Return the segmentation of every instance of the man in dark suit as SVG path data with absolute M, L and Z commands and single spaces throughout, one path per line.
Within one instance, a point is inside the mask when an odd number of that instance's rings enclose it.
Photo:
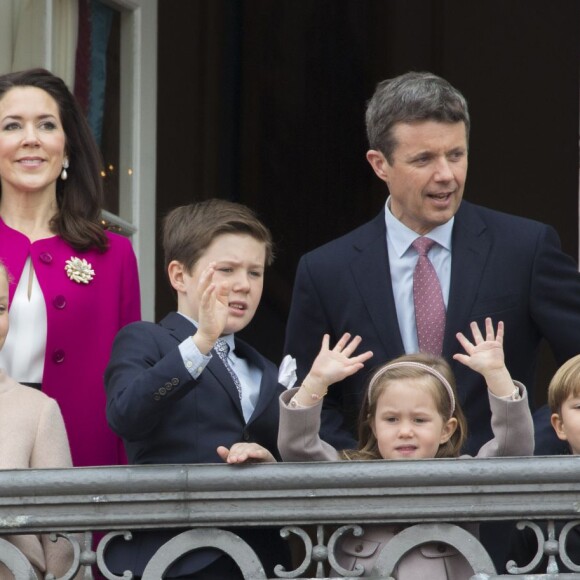
M 105 378 L 107 393 L 107 416 L 111 428 L 123 438 L 130 464 L 212 463 L 228 460 L 229 452 L 258 461 L 278 459 L 277 441 L 279 410 L 278 396 L 285 389 L 278 382 L 278 371 L 275 365 L 234 335 L 251 322 L 260 301 L 265 267 L 272 262 L 272 243 L 269 231 L 247 207 L 222 200 L 209 200 L 175 209 L 165 219 L 163 240 L 166 268 L 170 282 L 177 295 L 177 312 L 170 313 L 159 324 L 140 322 L 126 326 L 117 336 Z M 105 556 L 108 567 L 119 575 L 128 568 L 139 578 L 156 549 L 180 531 L 157 531 L 136 533 L 131 541 L 113 541 Z M 203 549 L 190 553 L 171 567 L 167 578 L 211 579 L 216 578 L 241 579 L 239 569 L 217 549 Z M 275 564 L 289 565 L 287 549 L 276 530 L 235 530 L 257 553 L 270 577 Z
M 490 413 L 485 384 L 477 374 L 453 361 L 452 355 L 458 351 L 457 332 L 467 333 L 473 320 L 481 326 L 486 316 L 505 323 L 507 337 L 504 345 L 506 362 L 512 376 L 532 388 L 540 340 L 546 338 L 560 364 L 580 351 L 580 276 L 573 260 L 562 252 L 556 232 L 547 225 L 483 208 L 463 201 L 468 159 L 469 115 L 465 98 L 445 80 L 430 73 L 409 73 L 379 84 L 367 107 L 366 120 L 370 148 L 366 157 L 378 177 L 386 183 L 390 195 L 381 214 L 363 226 L 303 256 L 298 266 L 286 337 L 285 352 L 297 358 L 299 380 L 304 377 L 317 353 L 319 336 L 327 332 L 335 342 L 345 331 L 362 336 L 362 348 L 373 352 L 375 366 L 402 354 L 419 350 L 413 296 L 413 272 L 419 255 L 412 245 L 416 237 L 427 236 L 436 242 L 428 254 L 439 279 L 446 312 L 441 354 L 450 362 L 456 375 L 461 403 L 467 416 L 470 435 L 465 452 L 472 454 L 491 437 Z M 324 402 L 321 436 L 337 448 L 356 448 L 356 435 L 353 431 L 370 367 L 331 388 Z M 558 453 L 561 448 L 551 430 L 547 408 L 535 413 L 536 453 Z
M 556 232 L 547 225 L 489 210 L 463 201 L 468 161 L 469 115 L 465 98 L 445 80 L 430 73 L 410 73 L 379 83 L 365 113 L 370 148 L 366 157 L 378 177 L 387 184 L 390 195 L 380 215 L 354 231 L 303 256 L 298 267 L 287 328 L 285 351 L 297 358 L 299 380 L 306 375 L 318 350 L 318 337 L 327 332 L 335 343 L 345 331 L 362 337 L 361 349 L 374 352 L 372 362 L 376 365 L 421 348 L 417 330 L 413 278 L 419 255 L 412 244 L 423 235 L 436 242 L 428 252 L 444 305 L 443 337 L 439 352 L 449 361 L 456 375 L 460 401 L 467 419 L 469 436 L 465 452 L 474 455 L 484 443 L 492 438 L 488 397 L 482 377 L 451 358 L 458 350 L 456 334 L 469 332 L 469 322 L 476 321 L 481 328 L 486 317 L 505 322 L 506 334 L 504 345 L 506 364 L 512 376 L 532 389 L 540 340 L 546 338 L 559 364 L 580 352 L 580 276 L 573 260 L 562 252 Z M 323 403 L 321 437 L 337 448 L 358 448 L 354 431 L 370 367 L 364 370 L 331 387 Z M 499 570 L 505 570 L 506 550 L 509 528 L 505 525 L 482 525 L 482 539 Z M 559 453 L 564 449 L 551 430 L 547 406 L 535 412 L 536 454 Z

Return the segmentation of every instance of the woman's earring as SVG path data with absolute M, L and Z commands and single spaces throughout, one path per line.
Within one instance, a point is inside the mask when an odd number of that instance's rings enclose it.
M 68 177 L 67 169 L 69 168 L 69 162 L 68 157 L 63 158 L 62 169 L 60 176 L 63 181 L 66 181 Z

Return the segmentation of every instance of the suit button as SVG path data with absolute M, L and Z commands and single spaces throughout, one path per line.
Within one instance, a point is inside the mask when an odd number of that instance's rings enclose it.
M 179 383 L 180 382 L 178 378 L 173 378 L 171 381 L 171 382 L 173 386 L 177 386 Z
M 161 398 L 159 394 L 155 394 L 153 398 L 154 398 L 155 401 L 159 401 Z
M 167 391 L 166 390 L 164 387 L 160 387 L 159 391 L 158 391 L 161 396 L 165 395 Z
M 59 364 L 63 362 L 64 362 L 65 357 L 65 353 L 63 350 L 59 349 L 53 352 L 52 359 L 54 363 Z
M 164 386 L 165 389 L 169 388 L 170 390 L 172 387 L 171 381 L 170 383 L 169 381 L 165 383 Z
M 64 309 L 66 305 L 67 304 L 66 299 L 63 295 L 57 295 L 53 300 L 53 306 L 57 309 Z
M 39 259 L 44 263 L 46 264 L 50 264 L 51 263 L 53 259 L 51 254 L 47 252 L 44 252 L 39 255 Z
M 248 441 L 250 438 L 250 436 L 246 429 L 245 431 L 244 429 L 243 435 L 243 439 L 244 441 Z

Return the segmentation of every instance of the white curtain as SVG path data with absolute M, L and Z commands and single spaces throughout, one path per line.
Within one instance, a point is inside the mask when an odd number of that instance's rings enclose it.
M 4 74 L 12 70 L 12 56 L 13 50 L 12 33 L 13 11 L 13 1 L 8 0 L 0 3 L 0 74 Z
M 46 67 L 65 80 L 69 87 L 74 87 L 74 77 L 78 22 L 78 0 L 0 0 L 0 74 L 35 67 Z M 48 32 L 48 26 L 52 22 L 50 38 Z M 48 52 L 52 45 L 50 56 Z
M 78 0 L 53 0 L 52 45 L 52 62 L 51 71 L 63 79 L 71 90 L 74 90 L 76 51 L 77 47 L 78 29 Z

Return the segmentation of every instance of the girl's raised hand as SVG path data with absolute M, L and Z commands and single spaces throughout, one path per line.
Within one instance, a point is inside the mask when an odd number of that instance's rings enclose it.
M 505 363 L 503 346 L 504 328 L 503 322 L 498 322 L 497 332 L 494 332 L 492 319 L 488 317 L 485 321 L 485 330 L 486 334 L 484 338 L 476 322 L 472 322 L 470 326 L 473 336 L 473 342 L 469 341 L 462 333 L 457 333 L 457 338 L 467 354 L 457 353 L 452 357 L 456 360 L 482 375 L 485 379 L 489 389 L 493 394 L 499 397 L 507 396 L 513 393 L 515 387 Z
M 456 337 L 464 349 L 466 354 L 459 353 L 454 355 L 453 358 L 477 372 L 485 376 L 486 373 L 501 369 L 505 367 L 503 346 L 504 326 L 502 321 L 498 322 L 497 333 L 494 332 L 492 319 L 488 317 L 485 321 L 485 326 L 486 336 L 484 338 L 476 322 L 472 322 L 470 325 L 473 337 L 473 343 L 461 333 L 457 333 Z
M 328 334 L 323 335 L 321 350 L 314 361 L 309 373 L 304 379 L 293 400 L 302 407 L 310 407 L 320 402 L 326 394 L 329 385 L 338 382 L 360 370 L 364 366 L 364 362 L 372 357 L 373 353 L 369 351 L 357 356 L 352 355 L 361 342 L 361 337 L 357 336 L 352 339 L 350 333 L 345 333 L 331 350 L 330 345 L 330 339 Z
M 329 342 L 330 340 L 328 333 L 324 335 L 320 352 L 314 361 L 309 374 L 305 382 L 309 380 L 318 384 L 327 387 L 332 384 L 338 382 L 362 369 L 365 362 L 373 356 L 371 350 L 353 357 L 353 352 L 357 349 L 362 340 L 360 336 L 355 336 L 351 341 L 351 334 L 345 333 L 331 350 Z

